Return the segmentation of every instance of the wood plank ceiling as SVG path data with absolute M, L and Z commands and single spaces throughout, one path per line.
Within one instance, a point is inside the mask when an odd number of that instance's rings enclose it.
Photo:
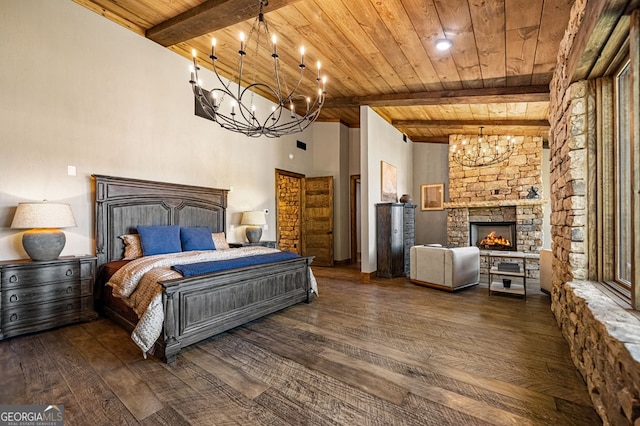
M 567 24 L 573 0 L 270 0 L 264 10 L 270 31 L 278 35 L 278 52 L 283 63 L 282 72 L 292 80 L 298 77 L 299 47 L 305 45 L 305 63 L 310 64 L 308 73 L 314 75 L 316 61 L 320 60 L 328 78 L 326 103 L 320 121 L 341 121 L 353 127 L 359 126 L 359 105 L 369 105 L 383 117 L 414 141 L 447 142 L 451 133 L 478 134 L 478 126 L 484 126 L 484 134 L 512 134 L 548 136 L 549 84 L 556 61 L 559 44 Z M 200 64 L 207 67 L 212 37 L 217 38 L 218 69 L 228 78 L 235 74 L 240 31 L 248 33 L 259 9 L 259 0 L 73 0 L 97 13 L 190 59 L 192 47 L 197 50 Z M 435 40 L 443 38 L 453 41 L 451 49 L 443 52 L 436 49 Z M 272 75 L 270 60 L 257 63 L 260 75 Z M 315 81 L 308 78 L 307 93 L 315 93 Z

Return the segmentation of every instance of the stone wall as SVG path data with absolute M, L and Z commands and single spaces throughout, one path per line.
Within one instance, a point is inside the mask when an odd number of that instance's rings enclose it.
M 454 208 L 448 207 L 448 245 L 459 247 L 469 246 L 470 242 L 470 222 L 516 222 L 516 248 L 520 251 L 538 253 L 542 245 L 542 207 L 540 203 L 524 205 L 517 205 L 513 204 L 504 206 L 490 205 L 475 207 L 470 206 Z
M 452 148 L 449 155 L 449 203 L 444 204 L 448 210 L 447 225 L 448 245 L 461 247 L 470 245 L 469 221 L 492 222 L 516 221 L 516 250 L 531 253 L 538 253 L 543 244 L 542 238 L 543 212 L 541 199 L 535 200 L 526 199 L 532 186 L 537 188 L 539 196 L 543 199 L 542 186 L 542 137 L 518 136 L 511 139 L 515 151 L 505 162 L 483 167 L 466 167 L 455 162 L 452 157 Z M 471 144 L 477 143 L 477 136 L 461 135 L 450 135 L 449 146 L 461 146 L 461 142 L 466 139 Z M 534 261 L 529 264 L 528 277 L 539 278 L 538 262 Z M 483 257 L 483 271 L 487 261 Z
M 595 115 L 593 109 L 594 102 L 589 100 L 593 97 L 587 81 L 581 81 L 569 86 L 562 97 L 557 99 L 552 117 L 552 130 L 550 134 L 550 152 L 551 164 L 550 169 L 552 201 L 551 223 L 554 257 L 560 261 L 557 277 L 558 282 L 587 279 L 588 262 L 587 257 L 586 227 L 587 223 L 587 141 L 590 129 L 595 129 Z
M 467 167 L 456 163 L 453 159 L 451 149 L 449 156 L 449 201 L 454 203 L 522 199 L 526 197 L 531 186 L 538 188 L 541 198 L 542 172 L 542 138 L 529 136 L 512 137 L 514 152 L 505 162 L 485 167 Z M 471 145 L 477 142 L 477 136 L 461 135 L 450 135 L 449 142 L 450 146 L 460 146 L 463 139 L 467 139 Z
M 589 81 L 572 82 L 566 69 L 574 39 L 585 15 L 586 0 L 576 0 L 565 36 L 560 45 L 557 65 L 551 85 L 550 120 L 551 195 L 552 207 L 551 223 L 553 260 L 552 310 L 565 338 L 569 344 L 574 363 L 585 379 L 594 407 L 605 424 L 625 425 L 640 424 L 640 322 L 636 316 L 626 311 L 598 289 L 589 276 L 587 229 L 589 218 L 588 203 L 588 150 L 596 143 L 595 128 L 596 116 L 593 87 Z
M 542 247 L 542 229 L 543 215 L 542 206 L 543 200 L 526 200 L 507 200 L 498 202 L 490 201 L 471 203 L 447 203 L 448 215 L 448 238 L 447 245 L 457 247 L 462 247 L 470 245 L 470 222 L 516 222 L 516 247 L 518 251 L 529 253 L 538 253 Z M 527 278 L 539 278 L 539 264 L 537 260 L 528 261 Z M 483 256 L 481 260 L 481 271 L 487 272 L 487 259 Z
M 585 379 L 594 407 L 603 420 L 604 424 L 619 425 L 640 425 L 640 402 L 638 398 L 640 390 L 640 372 L 637 361 L 640 357 L 640 320 L 634 315 L 626 311 L 598 288 L 596 283 L 585 281 L 573 281 L 554 288 L 553 310 L 564 337 L 569 344 L 572 360 Z

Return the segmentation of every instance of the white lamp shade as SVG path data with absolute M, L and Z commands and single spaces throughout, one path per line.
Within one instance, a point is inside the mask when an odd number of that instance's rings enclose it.
M 22 229 L 45 228 L 60 228 L 73 227 L 77 226 L 73 213 L 69 204 L 60 203 L 38 202 L 32 203 L 19 203 L 10 228 Z
M 266 224 L 266 220 L 265 215 L 263 211 L 249 211 L 243 213 L 241 221 L 241 225 L 251 225 L 260 226 Z

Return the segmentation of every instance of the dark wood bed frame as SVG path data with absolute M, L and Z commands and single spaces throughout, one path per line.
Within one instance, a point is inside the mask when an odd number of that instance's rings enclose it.
M 163 290 L 164 331 L 150 352 L 169 363 L 174 361 L 182 348 L 243 324 L 303 301 L 310 303 L 313 299 L 310 274 L 311 257 L 302 258 L 161 282 Z M 213 232 L 225 232 L 227 190 L 98 175 L 92 175 L 95 182 L 96 250 L 99 266 L 122 258 L 124 247 L 119 235 L 135 233 L 135 226 L 142 225 L 210 226 Z M 101 313 L 132 331 L 137 321 L 137 315 L 118 299 L 111 296 L 110 289 L 98 280 L 96 304 Z

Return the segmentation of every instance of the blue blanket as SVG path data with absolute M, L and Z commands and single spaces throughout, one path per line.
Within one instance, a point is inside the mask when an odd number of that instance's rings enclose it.
M 170 268 L 177 271 L 186 277 L 196 275 L 244 267 L 249 266 L 275 262 L 284 260 L 288 260 L 300 257 L 297 253 L 285 251 L 275 253 L 256 255 L 225 260 L 211 261 L 180 265 L 175 265 Z

